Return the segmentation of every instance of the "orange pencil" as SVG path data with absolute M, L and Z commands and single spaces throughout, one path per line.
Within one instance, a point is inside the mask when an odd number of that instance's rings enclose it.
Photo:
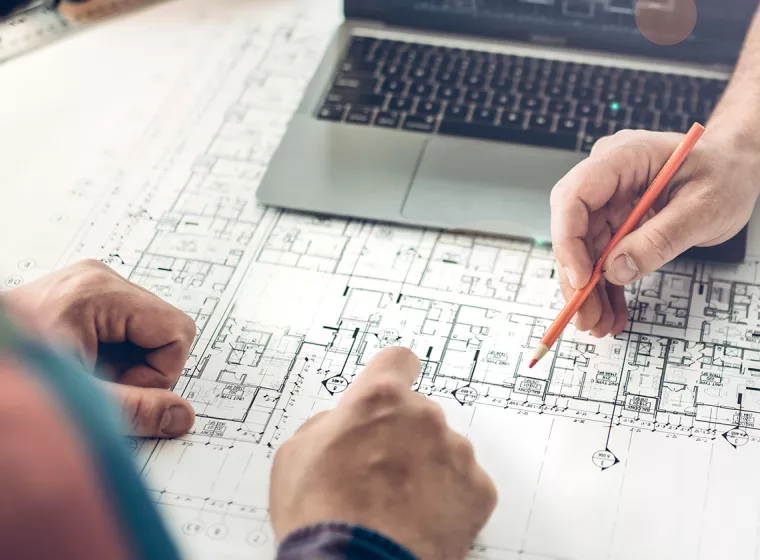
M 593 290 L 603 275 L 605 262 L 610 253 L 622 238 L 630 234 L 638 225 L 665 188 L 670 182 L 704 132 L 704 127 L 698 123 L 694 123 L 689 131 L 640 199 L 626 220 L 608 244 L 596 264 L 589 282 L 586 286 L 576 291 L 546 332 L 536 350 L 529 365 L 530 369 L 545 356 Z

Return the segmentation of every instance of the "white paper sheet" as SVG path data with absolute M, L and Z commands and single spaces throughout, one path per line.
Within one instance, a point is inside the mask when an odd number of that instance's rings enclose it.
M 267 517 L 268 474 L 274 450 L 311 414 L 332 407 L 372 354 L 389 345 L 408 345 L 423 359 L 424 372 L 416 388 L 442 404 L 453 427 L 468 436 L 500 492 L 500 505 L 472 552 L 472 557 L 505 560 L 742 559 L 759 557 L 760 493 L 755 474 L 760 462 L 760 280 L 756 261 L 730 269 L 688 262 L 667 267 L 629 290 L 632 323 L 621 337 L 597 340 L 570 330 L 537 368 L 528 371 L 526 358 L 561 304 L 550 251 L 523 243 L 264 210 L 255 204 L 254 191 L 302 90 L 338 20 L 337 3 L 185 2 L 160 7 L 81 35 L 0 68 L 0 120 L 3 130 L 1 151 L 0 281 L 8 289 L 82 257 L 95 257 L 194 316 L 200 333 L 177 389 L 199 413 L 193 433 L 176 441 L 135 440 L 131 442 L 152 493 L 190 559 L 273 558 L 275 545 Z

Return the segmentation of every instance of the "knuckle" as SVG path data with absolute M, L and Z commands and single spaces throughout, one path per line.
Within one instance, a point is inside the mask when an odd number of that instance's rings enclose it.
M 457 433 L 453 446 L 455 454 L 468 463 L 474 463 L 475 459 L 474 448 L 469 439 L 458 434 Z
M 384 378 L 372 382 L 366 389 L 364 393 L 359 400 L 360 406 L 369 410 L 375 410 L 387 408 L 394 408 L 400 405 L 403 399 L 404 391 L 404 387 L 399 383 L 392 379 Z
M 181 321 L 181 329 L 184 335 L 190 343 L 194 340 L 197 333 L 197 327 L 195 321 L 188 315 L 182 312 L 180 312 L 182 316 Z
M 73 265 L 73 269 L 77 271 L 82 276 L 89 278 L 97 278 L 112 277 L 113 271 L 105 264 L 99 260 L 95 259 L 85 259 Z
M 440 406 L 426 398 L 425 404 L 421 407 L 420 416 L 420 420 L 423 425 L 437 433 L 441 433 L 447 430 L 448 426 L 444 412 Z
M 110 268 L 100 260 L 92 258 L 88 258 L 77 262 L 74 266 L 84 270 L 110 270 Z
M 98 289 L 103 289 L 104 282 L 111 281 L 114 277 L 113 273 L 109 267 L 100 261 L 93 259 L 88 259 L 73 265 L 71 270 L 72 274 L 71 277 L 75 288 L 91 290 Z
M 564 200 L 566 189 L 563 182 L 561 181 L 552 188 L 550 195 L 550 207 L 554 209 L 560 206 Z
M 653 226 L 649 228 L 645 235 L 645 239 L 648 246 L 645 250 L 652 251 L 661 262 L 668 262 L 675 254 L 675 247 L 668 237 L 658 228 Z
M 389 347 L 383 350 L 384 355 L 388 356 L 393 363 L 401 364 L 406 362 L 413 361 L 419 364 L 419 359 L 409 348 L 401 346 L 392 346 L 394 347 Z
M 122 396 L 122 405 L 127 415 L 129 427 L 133 432 L 138 430 L 146 424 L 152 413 L 151 408 L 146 399 L 143 398 L 140 391 L 127 391 Z

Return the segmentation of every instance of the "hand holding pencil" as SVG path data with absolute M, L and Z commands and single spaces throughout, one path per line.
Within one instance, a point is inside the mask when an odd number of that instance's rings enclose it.
M 655 271 L 689 248 L 716 246 L 736 236 L 749 221 L 760 190 L 760 136 L 743 132 L 750 124 L 718 117 L 711 119 L 706 131 L 679 171 L 653 206 L 646 220 L 616 245 L 607 258 L 606 271 L 573 320 L 574 328 L 598 338 L 621 332 L 627 324 L 629 312 L 624 295 L 624 287 Z M 588 158 L 571 170 L 554 188 L 551 202 L 552 244 L 557 263 L 556 271 L 565 302 L 589 282 L 595 264 L 614 234 L 629 215 L 638 198 L 651 183 L 682 140 L 683 134 L 637 130 L 625 130 L 599 140 Z
M 554 322 L 546 332 L 535 352 L 529 366 L 531 369 L 540 359 L 545 356 L 578 311 L 593 292 L 604 275 L 608 257 L 622 239 L 631 233 L 641 222 L 673 179 L 704 132 L 704 127 L 696 122 L 667 161 L 650 186 L 641 196 L 630 213 L 620 226 L 607 244 L 593 269 L 590 280 L 581 288 L 576 290 Z

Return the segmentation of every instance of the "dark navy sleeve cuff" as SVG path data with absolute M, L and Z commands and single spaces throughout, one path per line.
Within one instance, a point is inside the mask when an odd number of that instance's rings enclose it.
M 290 534 L 281 544 L 278 551 L 277 560 L 416 560 L 416 557 L 404 548 L 384 536 L 363 527 L 339 523 L 322 523 L 297 530 Z

